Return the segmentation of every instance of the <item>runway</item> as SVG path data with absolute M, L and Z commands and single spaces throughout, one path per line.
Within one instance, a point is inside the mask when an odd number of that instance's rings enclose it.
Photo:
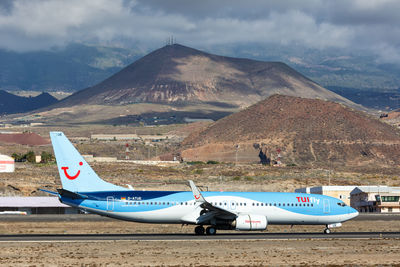
M 400 232 L 340 232 L 336 233 L 327 234 L 317 233 L 231 233 L 225 234 L 223 233 L 211 236 L 203 235 L 204 236 L 199 236 L 192 234 L 38 234 L 4 235 L 0 235 L 0 242 L 52 242 L 75 241 L 121 241 L 125 240 L 130 241 L 190 241 L 231 240 L 309 240 L 316 239 L 320 240 L 345 239 L 400 239 Z
M 40 215 L 26 215 L 28 216 L 20 215 L 4 215 L 0 216 L 0 222 L 78 222 L 82 221 L 99 222 L 103 222 L 115 220 L 111 218 L 93 214 L 44 214 Z M 362 214 L 351 220 L 353 221 L 374 221 L 378 220 L 391 221 L 400 220 L 400 214 L 398 213 L 387 214 L 372 213 Z

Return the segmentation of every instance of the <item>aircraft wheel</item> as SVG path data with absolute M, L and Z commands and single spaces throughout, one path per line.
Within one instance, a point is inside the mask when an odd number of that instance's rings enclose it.
M 207 235 L 215 235 L 216 233 L 216 228 L 211 226 L 209 227 L 207 227 L 206 231 Z
M 330 234 L 331 232 L 332 231 L 328 228 L 327 227 L 324 231 L 325 234 Z
M 198 226 L 196 227 L 195 228 L 195 234 L 198 235 L 204 235 L 205 230 L 203 226 Z

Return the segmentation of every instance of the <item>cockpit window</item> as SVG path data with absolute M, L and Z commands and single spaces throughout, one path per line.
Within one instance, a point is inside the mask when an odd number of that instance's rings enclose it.
M 336 204 L 342 207 L 345 207 L 346 205 L 346 204 L 342 202 L 339 202 Z

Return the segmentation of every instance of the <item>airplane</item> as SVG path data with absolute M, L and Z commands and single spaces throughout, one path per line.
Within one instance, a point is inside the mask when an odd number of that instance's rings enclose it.
M 144 191 L 134 190 L 109 183 L 99 177 L 62 132 L 50 132 L 51 140 L 56 159 L 62 187 L 55 192 L 42 189 L 42 191 L 58 196 L 59 200 L 63 203 L 87 212 L 133 222 L 195 225 L 194 232 L 198 235 L 215 235 L 218 230 L 259 231 L 266 230 L 268 225 L 278 224 L 283 225 L 325 225 L 324 233 L 329 234 L 331 228 L 340 227 L 342 222 L 346 221 L 358 216 L 358 211 L 348 206 L 341 200 L 328 196 L 313 194 L 277 192 L 222 192 L 200 191 L 192 180 L 188 180 L 191 191 Z

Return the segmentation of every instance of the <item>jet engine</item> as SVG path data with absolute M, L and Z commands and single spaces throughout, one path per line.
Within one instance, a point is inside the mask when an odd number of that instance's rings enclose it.
M 232 227 L 236 230 L 244 231 L 261 230 L 265 230 L 267 227 L 267 220 L 265 216 L 261 215 L 256 215 L 250 214 L 248 215 L 239 215 L 232 223 Z

